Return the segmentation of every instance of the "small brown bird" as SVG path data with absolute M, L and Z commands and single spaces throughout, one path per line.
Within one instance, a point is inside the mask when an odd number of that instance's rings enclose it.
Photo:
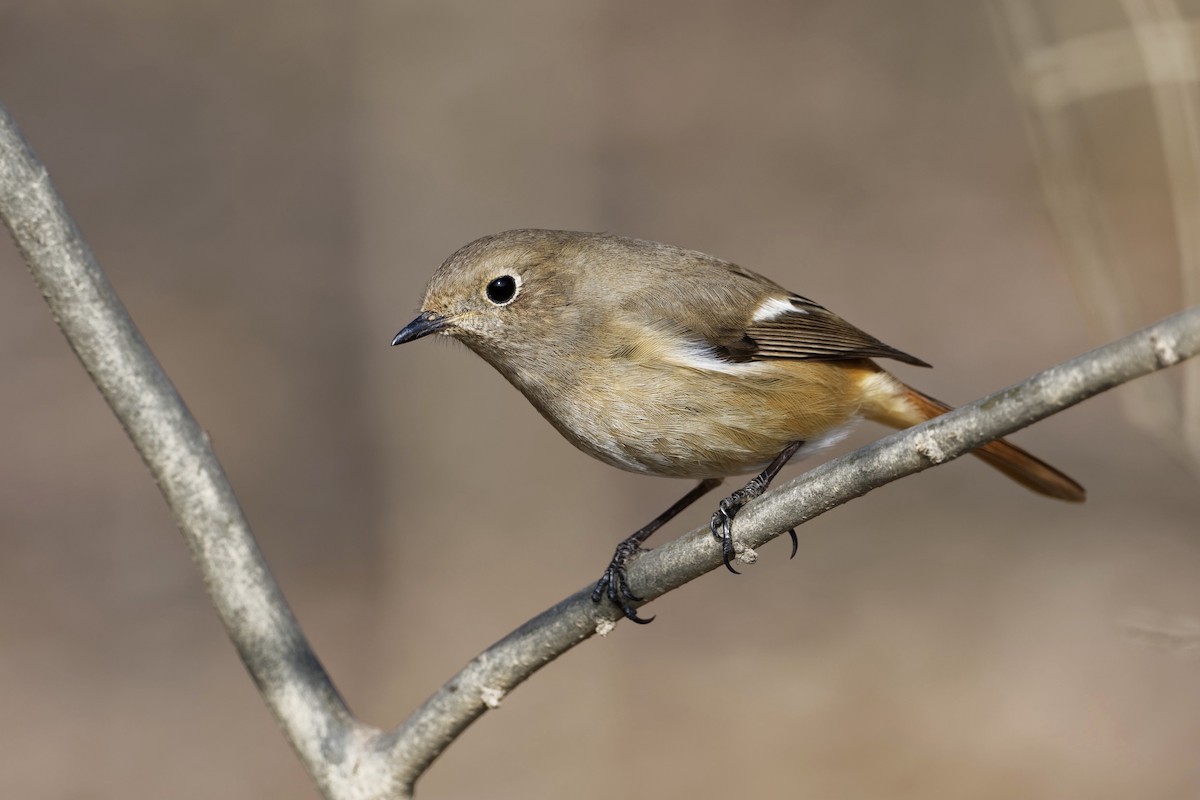
M 896 428 L 910 427 L 949 411 L 950 407 L 902 383 L 870 359 L 887 358 L 926 368 L 928 364 L 872 337 L 821 306 L 733 263 L 670 245 L 604 234 L 528 229 L 482 237 L 453 253 L 431 277 L 419 315 L 392 339 L 393 346 L 439 332 L 457 338 L 503 374 L 563 436 L 581 450 L 609 464 L 636 473 L 701 480 L 694 489 L 652 522 L 621 542 L 592 596 L 598 603 L 606 594 L 630 620 L 645 622 L 632 607 L 625 565 L 653 532 L 728 476 L 763 470 L 755 479 L 720 503 L 709 525 L 732 572 L 732 520 L 742 506 L 762 494 L 787 461 L 839 438 L 859 416 Z M 1083 502 L 1086 491 L 1068 476 L 1001 439 L 978 448 L 973 454 L 1033 491 L 1072 502 Z

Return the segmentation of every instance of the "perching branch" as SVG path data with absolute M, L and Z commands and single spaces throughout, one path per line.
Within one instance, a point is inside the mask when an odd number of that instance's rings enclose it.
M 0 106 L 0 212 L 67 339 L 134 442 L 175 515 L 235 647 L 297 753 L 327 798 L 410 797 L 414 782 L 468 725 L 541 667 L 595 633 L 609 631 L 621 614 L 616 608 L 590 602 L 591 585 L 534 618 L 475 658 L 396 730 L 385 733 L 358 722 L 347 709 L 301 631 L 251 537 L 249 526 L 205 435 L 154 358 L 67 215 L 46 173 Z M 748 561 L 754 549 L 783 532 L 892 480 L 947 461 L 1117 385 L 1200 353 L 1200 308 L 1193 308 L 920 426 L 893 435 L 816 468 L 750 504 L 737 518 L 734 531 Z M 721 565 L 720 549 L 703 527 L 639 557 L 629 569 L 632 590 L 649 601 Z
M 1021 383 L 818 466 L 750 504 L 737 516 L 733 535 L 747 550 L 739 557 L 753 560 L 753 550 L 781 534 L 889 482 L 957 458 L 984 443 L 1011 433 L 1113 387 L 1200 354 L 1200 307 L 1196 307 L 1038 374 Z M 530 621 L 479 655 L 410 717 L 395 734 L 394 754 L 406 766 L 405 780 L 415 780 L 433 759 L 477 717 L 536 671 L 594 633 L 607 633 L 621 613 L 610 605 L 598 608 L 590 601 L 591 584 Z M 640 556 L 629 569 L 632 592 L 648 602 L 722 565 L 720 548 L 705 526 Z

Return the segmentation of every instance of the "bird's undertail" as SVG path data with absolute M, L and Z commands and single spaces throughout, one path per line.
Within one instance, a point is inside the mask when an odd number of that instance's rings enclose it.
M 974 455 L 1015 481 L 1031 490 L 1047 496 L 1072 502 L 1083 502 L 1086 498 L 1086 490 L 1070 477 L 1015 445 L 1002 439 L 990 442 L 972 451 Z M 950 411 L 951 407 L 910 387 L 881 370 L 864 378 L 865 387 L 863 413 L 868 419 L 899 429 L 910 427 Z

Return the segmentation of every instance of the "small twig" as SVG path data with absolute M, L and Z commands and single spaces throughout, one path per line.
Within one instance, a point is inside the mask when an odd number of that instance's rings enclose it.
M 537 616 L 474 659 L 395 730 L 385 734 L 354 719 L 312 651 L 261 556 L 231 488 L 205 436 L 149 350 L 61 204 L 44 170 L 0 105 L 0 212 L 64 334 L 139 450 L 176 517 L 236 649 L 299 756 L 326 797 L 360 800 L 410 796 L 414 782 L 469 724 L 544 665 L 590 636 L 610 630 L 621 612 L 590 601 L 591 585 Z M 752 503 L 737 518 L 735 535 L 744 548 L 755 549 L 781 533 L 890 481 L 949 460 L 1116 385 L 1196 355 L 1200 348 L 1200 307 L 1182 313 L 953 412 L 822 465 Z M 720 548 L 703 527 L 639 557 L 629 569 L 633 592 L 649 601 L 719 566 Z

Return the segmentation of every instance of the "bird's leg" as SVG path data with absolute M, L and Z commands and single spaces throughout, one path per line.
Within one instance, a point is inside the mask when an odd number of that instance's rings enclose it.
M 627 572 L 627 564 L 631 557 L 641 550 L 641 544 L 651 536 L 654 532 L 676 516 L 702 496 L 723 482 L 718 477 L 703 480 L 683 497 L 649 523 L 619 543 L 611 562 L 593 590 L 592 601 L 598 603 L 605 595 L 618 606 L 627 618 L 641 624 L 650 622 L 653 618 L 646 619 L 638 616 L 635 609 L 630 606 L 630 601 L 637 602 L 641 600 L 629 590 Z
M 765 470 L 721 502 L 717 511 L 713 514 L 710 524 L 710 529 L 714 537 L 721 542 L 723 563 L 729 571 L 738 574 L 737 570 L 732 567 L 731 562 L 735 555 L 732 528 L 733 519 L 743 506 L 764 493 L 783 466 L 791 459 L 805 442 L 797 441 L 789 445 L 767 466 Z M 794 529 L 789 529 L 793 547 L 792 558 L 797 553 L 798 540 Z

